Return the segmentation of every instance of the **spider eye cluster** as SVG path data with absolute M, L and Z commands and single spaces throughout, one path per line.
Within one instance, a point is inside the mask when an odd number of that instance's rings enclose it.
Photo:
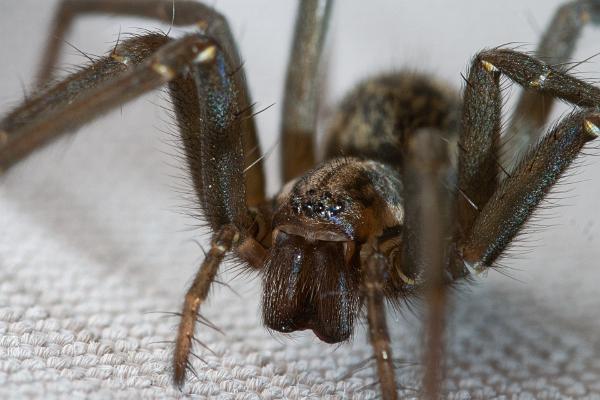
M 317 217 L 327 219 L 338 215 L 345 210 L 344 202 L 338 199 L 335 199 L 331 192 L 327 191 L 324 192 L 319 195 L 316 190 L 312 189 L 306 191 L 303 197 L 299 198 L 294 198 L 292 201 L 292 209 L 295 214 L 302 214 L 308 217 Z

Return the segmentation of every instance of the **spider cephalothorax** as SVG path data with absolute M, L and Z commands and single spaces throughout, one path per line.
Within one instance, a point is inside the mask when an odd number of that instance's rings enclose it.
M 588 142 L 600 136 L 600 89 L 570 75 L 565 66 L 583 24 L 600 20 L 600 1 L 583 0 L 567 3 L 557 13 L 535 56 L 502 47 L 481 51 L 472 60 L 461 97 L 426 74 L 397 72 L 366 79 L 344 100 L 330 127 L 323 162 L 315 167 L 314 139 L 317 107 L 317 68 L 331 6 L 330 0 L 301 0 L 292 54 L 289 66 L 282 126 L 283 175 L 286 185 L 272 200 L 266 197 L 261 159 L 247 157 L 259 149 L 242 64 L 225 18 L 209 7 L 193 1 L 143 0 L 132 2 L 109 0 L 65 0 L 61 4 L 37 81 L 37 90 L 0 121 L 0 172 L 50 140 L 151 89 L 167 85 L 198 206 L 213 233 L 211 247 L 185 297 L 174 351 L 173 374 L 175 383 L 182 386 L 191 367 L 192 347 L 199 310 L 227 253 L 233 254 L 242 265 L 263 274 L 263 319 L 267 327 L 282 332 L 310 329 L 321 339 L 332 344 L 350 338 L 360 311 L 365 311 L 384 399 L 397 398 L 392 352 L 385 317 L 385 299 L 397 304 L 417 293 L 425 293 L 429 307 L 426 366 L 423 390 L 432 399 L 439 394 L 444 302 L 447 284 L 486 270 L 501 256 L 546 195 Z M 49 84 L 61 41 L 76 14 L 108 12 L 157 18 L 177 26 L 193 25 L 196 31 L 175 40 L 164 34 L 149 33 L 118 42 L 109 54 L 56 83 Z M 504 134 L 523 147 L 539 139 L 555 97 L 580 108 L 563 118 L 513 166 L 500 160 L 502 103 L 500 79 L 502 75 L 526 89 Z
M 290 185 L 289 190 L 277 196 L 277 207 L 273 217 L 273 241 L 264 275 L 263 316 L 266 326 L 279 331 L 286 332 L 310 328 L 325 342 L 339 342 L 349 338 L 353 330 L 353 322 L 358 312 L 361 276 L 361 247 L 369 240 L 380 236 L 384 230 L 401 226 L 403 215 L 402 201 L 396 188 L 402 187 L 399 172 L 377 161 L 365 161 L 355 158 L 339 158 L 326 163 L 310 171 Z

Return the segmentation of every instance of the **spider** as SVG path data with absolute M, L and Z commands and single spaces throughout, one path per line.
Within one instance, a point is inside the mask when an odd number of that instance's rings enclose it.
M 309 329 L 326 342 L 338 342 L 349 338 L 358 309 L 366 305 L 384 396 L 392 399 L 395 393 L 389 344 L 385 332 L 382 296 L 392 300 L 416 294 L 424 287 L 434 295 L 444 293 L 438 281 L 462 279 L 491 265 L 584 143 L 598 135 L 598 116 L 590 109 L 566 117 L 518 169 L 504 171 L 497 154 L 500 111 L 498 79 L 502 73 L 534 91 L 544 91 L 588 108 L 596 107 L 598 90 L 580 81 L 566 78 L 559 67 L 543 64 L 524 54 L 498 48 L 478 54 L 466 79 L 462 126 L 457 101 L 446 89 L 418 74 L 397 74 L 379 77 L 363 84 L 345 101 L 329 135 L 327 155 L 333 160 L 310 170 L 311 137 L 284 126 L 285 178 L 290 181 L 272 202 L 264 200 L 258 167 L 252 168 L 242 156 L 257 147 L 252 137 L 240 142 L 239 131 L 248 132 L 250 127 L 229 129 L 231 124 L 249 124 L 240 63 L 232 44 L 210 29 L 220 26 L 203 14 L 201 28 L 216 37 L 191 36 L 172 43 L 160 34 L 120 42 L 107 57 L 116 69 L 134 63 L 135 51 L 158 50 L 167 57 L 176 53 L 177 45 L 183 44 L 181 56 L 186 62 L 171 67 L 161 60 L 148 63 L 148 86 L 169 81 L 198 199 L 215 234 L 211 249 L 186 299 L 175 358 L 175 381 L 183 380 L 198 301 L 203 301 L 224 252 L 231 250 L 254 268 L 264 271 L 264 321 L 270 328 L 282 331 Z M 89 104 L 77 114 L 77 99 L 68 108 L 59 107 L 45 115 L 28 114 L 21 132 L 19 119 L 4 119 L 5 146 L 0 153 L 5 167 L 39 144 L 28 142 L 44 132 L 43 123 L 58 132 L 91 118 Z M 391 128 L 392 138 L 375 136 L 388 127 L 380 112 L 399 101 L 410 113 L 396 116 L 403 126 Z M 187 79 L 195 68 L 199 83 L 201 112 L 196 112 L 187 101 L 195 96 L 192 81 L 179 80 L 178 67 Z M 459 136 L 458 183 L 446 147 Z M 584 3 L 566 9 L 582 21 L 594 13 Z M 186 119 L 198 115 L 212 127 L 194 125 Z M 545 54 L 556 66 L 569 54 Z M 117 95 L 134 97 L 138 81 L 130 93 L 116 86 Z M 295 104 L 286 114 L 287 118 L 304 109 Z M 301 274 L 319 270 L 320 281 Z M 424 216 L 418 200 L 432 205 Z M 530 121 L 525 117 L 517 131 L 521 133 Z M 536 128 L 543 125 L 545 115 L 532 124 Z M 427 104 L 426 113 L 419 114 L 419 103 Z M 83 100 L 102 101 L 98 93 Z M 532 94 L 534 110 L 542 101 Z M 61 114 L 70 120 L 61 127 Z M 27 137 L 21 146 L 14 138 Z M 432 261 L 423 254 L 440 255 Z M 307 118 L 314 124 L 314 110 Z M 25 104 L 31 108 L 35 95 Z M 301 12 L 311 13 L 309 4 Z M 443 268 L 448 274 L 436 275 Z M 309 62 L 305 54 L 298 59 Z M 363 126 L 378 126 L 377 131 Z M 130 74 L 137 79 L 145 75 Z

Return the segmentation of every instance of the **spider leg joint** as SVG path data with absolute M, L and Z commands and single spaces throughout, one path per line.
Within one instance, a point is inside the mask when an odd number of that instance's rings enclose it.
M 597 138 L 600 134 L 600 130 L 599 126 L 595 123 L 588 119 L 585 119 L 583 125 L 584 123 L 584 129 L 587 134 L 591 137 L 593 138 Z M 1 135 L 0 137 L 0 144 L 1 142 Z M 1 131 L 0 134 L 2 133 Z
M 586 24 L 590 22 L 591 18 L 589 11 L 585 10 L 583 11 L 582 11 L 580 15 L 579 15 L 581 23 Z
M 128 57 L 120 55 L 115 52 L 114 51 L 111 55 L 111 59 L 115 61 L 116 62 L 126 65 L 129 65 L 130 61 L 130 60 Z
M 175 76 L 176 72 L 169 66 L 163 64 L 159 62 L 156 62 L 152 64 L 152 69 L 157 73 L 163 77 L 168 81 L 170 81 Z
M 470 274 L 476 276 L 480 274 L 486 270 L 485 266 L 479 261 L 475 261 L 475 262 L 464 260 L 464 264 Z
M 486 70 L 487 71 L 491 73 L 495 73 L 500 71 L 498 69 L 496 66 L 489 62 L 485 60 L 481 60 L 481 63 Z
M 535 89 L 543 88 L 545 81 L 547 80 L 551 73 L 551 71 L 547 71 L 539 76 L 538 78 L 533 80 L 529 82 L 529 86 L 532 88 L 537 88 Z
M 196 23 L 196 27 L 203 33 L 204 33 L 209 29 L 209 25 L 207 21 L 202 19 Z
M 383 359 L 386 360 L 389 358 L 388 352 L 384 350 L 382 350 L 381 354 Z
M 194 61 L 197 63 L 207 63 L 211 62 L 215 59 L 216 55 L 217 49 L 215 45 L 211 45 L 201 50 L 195 58 Z

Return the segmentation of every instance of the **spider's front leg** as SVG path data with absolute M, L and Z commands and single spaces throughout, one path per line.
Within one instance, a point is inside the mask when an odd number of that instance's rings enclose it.
M 202 35 L 190 35 L 173 42 L 163 35 L 150 35 L 124 42 L 106 58 L 29 99 L 0 122 L 0 129 L 6 129 L 8 139 L 0 145 L 0 166 L 8 166 L 17 161 L 31 150 L 58 134 L 77 127 L 143 93 L 169 83 L 186 157 L 201 210 L 214 233 L 212 247 L 186 296 L 176 346 L 174 365 L 174 380 L 179 385 L 184 382 L 198 308 L 206 296 L 225 252 L 232 250 L 243 260 L 254 267 L 261 267 L 266 252 L 257 240 L 259 235 L 266 236 L 260 225 L 258 212 L 253 213 L 248 209 L 244 179 L 244 146 L 242 138 L 244 116 L 240 102 L 244 95 L 243 89 L 235 75 L 237 67 L 231 64 L 217 41 Z M 108 72 L 99 82 L 88 77 L 106 68 Z M 64 91 L 65 86 L 78 87 L 80 90 Z M 258 193 L 258 197 L 264 197 L 264 193 Z
M 588 110 L 571 114 L 548 134 L 542 141 L 525 156 L 511 176 L 501 185 L 481 211 L 466 241 L 461 246 L 461 253 L 465 263 L 470 269 L 479 272 L 491 266 L 511 242 L 548 192 L 576 157 L 587 142 L 596 139 L 600 136 L 600 114 L 596 111 Z
M 243 117 L 238 103 L 240 87 L 230 73 L 232 69 L 218 46 L 213 46 L 200 55 L 191 66 L 197 90 L 199 110 L 196 120 L 198 132 L 190 132 L 191 137 L 184 137 L 186 152 L 203 215 L 214 232 L 211 248 L 186 295 L 176 341 L 174 360 L 174 380 L 177 385 L 182 385 L 188 368 L 195 323 L 200 305 L 206 298 L 219 266 L 226 253 L 232 250 L 243 260 L 255 268 L 261 268 L 267 253 L 256 237 L 260 231 L 256 226 L 255 220 L 248 208 L 244 180 L 244 155 L 242 139 L 242 125 Z M 185 114 L 179 114 L 179 118 L 186 118 Z
M 443 378 L 444 350 L 443 335 L 445 324 L 446 298 L 446 285 L 450 278 L 447 272 L 449 249 L 447 245 L 455 219 L 454 204 L 455 193 L 453 189 L 456 172 L 449 159 L 446 141 L 441 140 L 441 132 L 433 128 L 417 130 L 406 143 L 404 169 L 403 177 L 406 215 L 405 222 L 405 231 L 412 231 L 413 235 L 406 235 L 407 242 L 404 247 L 404 261 L 413 264 L 412 270 L 422 270 L 423 282 L 427 303 L 427 313 L 425 323 L 425 330 L 423 363 L 425 370 L 422 382 L 422 391 L 425 398 L 435 399 L 439 397 L 441 391 L 440 384 Z
M 445 284 L 449 279 L 446 272 L 448 249 L 447 242 L 454 216 L 452 183 L 455 173 L 448 157 L 447 142 L 442 139 L 441 132 L 435 128 L 423 128 L 408 134 L 403 153 L 402 196 L 404 203 L 403 237 L 400 244 L 392 244 L 394 250 L 400 249 L 404 252 L 402 265 L 393 262 L 394 257 L 390 257 L 389 237 L 383 235 L 368 242 L 365 246 L 366 260 L 363 264 L 363 282 L 369 329 L 370 340 L 373 347 L 383 399 L 390 400 L 398 397 L 391 346 L 385 315 L 385 296 L 394 298 L 406 296 L 423 288 L 428 298 L 427 335 L 426 339 L 427 349 L 424 355 L 425 372 L 422 391 L 427 398 L 437 398 L 440 392 L 439 383 L 441 379 L 443 347 L 442 339 L 445 305 Z M 412 281 L 401 271 L 419 271 L 417 280 Z M 400 187 L 394 186 L 389 191 L 398 191 Z
M 227 55 L 230 56 L 233 64 L 239 64 L 238 52 L 226 19 L 212 8 L 194 0 L 135 0 L 131 1 L 115 0 L 60 0 L 55 13 L 47 39 L 38 72 L 36 82 L 36 87 L 42 87 L 52 80 L 61 50 L 65 43 L 65 39 L 75 21 L 84 16 L 94 15 L 129 16 L 154 19 L 173 26 L 185 26 L 196 25 L 205 30 L 208 35 L 217 38 Z
M 92 64 L 59 82 L 52 82 L 53 71 L 72 23 L 82 16 L 107 14 L 132 16 L 153 19 L 176 26 L 196 26 L 208 37 L 214 38 L 222 50 L 238 87 L 238 102 L 241 109 L 250 114 L 252 107 L 244 73 L 236 44 L 226 18 L 212 8 L 194 0 L 137 0 L 133 1 L 111 0 L 61 0 L 57 8 L 40 67 L 36 84 L 38 91 L 0 121 L 0 172 L 30 153 L 40 146 L 96 116 L 101 103 L 109 101 L 108 109 L 120 101 L 123 103 L 156 86 L 169 82 L 178 122 L 186 147 L 191 144 L 187 132 L 194 131 L 198 123 L 191 115 L 182 115 L 182 110 L 193 115 L 198 101 L 193 79 L 182 79 L 180 69 L 190 62 L 184 54 L 194 57 L 194 45 L 179 43 L 180 50 L 165 51 L 167 60 L 171 54 L 174 68 L 168 69 L 162 79 L 141 82 L 145 77 L 157 75 L 141 67 L 127 76 L 122 76 L 172 40 L 165 34 L 150 34 L 119 42 L 108 56 L 99 59 Z M 242 139 L 246 155 L 245 166 L 245 177 L 248 205 L 255 206 L 264 203 L 264 176 L 260 151 L 254 119 L 246 117 L 242 122 Z M 68 126 L 52 123 L 55 118 L 55 112 L 61 108 L 70 111 Z M 116 85 L 104 84 L 112 80 L 121 78 L 125 81 Z M 50 122 L 41 126 L 36 124 L 35 120 Z M 183 56 L 176 60 L 176 52 L 181 52 Z M 82 114 L 73 113 L 75 109 L 81 110 Z M 80 107 L 71 106 L 76 101 Z M 108 87 L 114 92 L 108 94 Z M 194 41 L 188 38 L 184 41 Z

